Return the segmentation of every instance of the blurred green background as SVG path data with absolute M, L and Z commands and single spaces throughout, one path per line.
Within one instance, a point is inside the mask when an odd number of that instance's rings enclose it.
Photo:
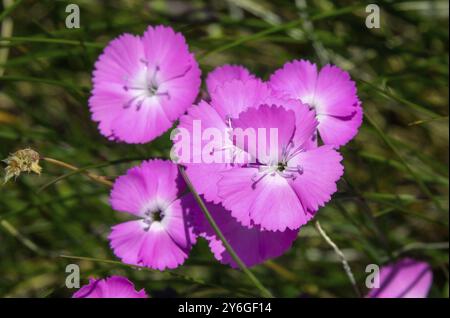
M 383 264 L 398 257 L 408 256 L 429 262 L 435 272 L 430 297 L 448 297 L 448 221 L 448 147 L 449 143 L 448 102 L 448 1 L 374 1 L 381 8 L 381 28 L 369 30 L 365 25 L 367 1 L 300 0 L 134 1 L 79 0 L 65 1 L 2 0 L 0 51 L 0 158 L 6 158 L 9 153 L 30 146 L 41 154 L 82 167 L 101 165 L 91 171 L 113 179 L 144 158 L 167 157 L 171 145 L 167 134 L 149 144 L 136 146 L 110 142 L 100 135 L 90 118 L 87 103 L 91 85 L 90 78 L 94 62 L 107 42 L 124 32 L 142 34 L 148 25 L 166 24 L 183 33 L 199 61 L 204 77 L 215 67 L 225 63 L 243 64 L 265 80 L 288 60 L 305 58 L 322 65 L 329 62 L 348 70 L 357 83 L 366 116 L 358 137 L 342 149 L 346 171 L 338 192 L 328 206 L 320 210 L 316 218 L 344 253 L 364 294 L 365 268 L 368 263 Z M 108 188 L 93 182 L 81 174 L 72 175 L 39 191 L 41 187 L 69 171 L 43 162 L 43 175 L 24 175 L 0 188 L 0 297 L 69 297 L 73 291 L 65 287 L 65 266 L 71 263 L 80 264 L 83 284 L 89 276 L 125 275 L 153 296 L 211 297 L 220 296 L 252 296 L 256 291 L 241 272 L 216 262 L 204 241 L 196 245 L 185 265 L 175 270 L 163 272 L 140 270 L 105 260 L 118 261 L 109 249 L 106 237 L 111 226 L 118 223 L 121 217 L 107 205 Z M 319 235 L 312 222 L 303 228 L 292 249 L 280 258 L 253 268 L 255 274 L 277 297 L 355 297 L 354 292 L 336 254 Z M 81 29 L 66 29 L 66 6 L 71 3 L 78 3 L 81 14 Z M 95 259 L 67 259 L 59 255 L 69 255 Z

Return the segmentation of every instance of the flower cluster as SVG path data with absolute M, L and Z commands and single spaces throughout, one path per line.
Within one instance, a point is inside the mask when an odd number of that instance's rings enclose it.
M 159 26 L 148 28 L 142 37 L 126 34 L 112 41 L 99 58 L 93 74 L 93 90 L 89 103 L 93 120 L 98 122 L 100 132 L 111 140 L 129 143 L 146 143 L 161 135 L 179 121 L 171 136 L 174 143 L 172 160 L 148 160 L 129 170 L 115 181 L 110 198 L 112 209 L 128 214 L 134 219 L 114 226 L 109 236 L 110 244 L 116 256 L 126 263 L 160 270 L 176 268 L 184 262 L 198 238 L 206 239 L 216 260 L 233 267 L 237 265 L 196 203 L 178 169 L 178 165 L 184 166 L 188 177 L 224 236 L 245 264 L 251 266 L 281 255 L 291 247 L 300 230 L 331 198 L 344 171 L 339 148 L 355 137 L 362 122 L 363 112 L 355 84 L 347 72 L 335 66 L 327 65 L 320 69 L 313 63 L 303 60 L 290 61 L 271 75 L 268 81 L 263 81 L 243 66 L 229 65 L 220 66 L 207 75 L 205 98 L 193 104 L 198 95 L 201 81 L 199 68 L 182 35 L 173 31 L 170 27 Z M 223 160 L 205 161 L 203 153 L 218 157 L 225 152 L 232 155 Z

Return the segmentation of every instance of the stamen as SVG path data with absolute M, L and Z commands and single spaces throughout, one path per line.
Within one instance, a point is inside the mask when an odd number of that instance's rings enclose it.
M 144 97 L 142 95 L 142 94 L 138 95 L 137 95 L 133 97 L 123 105 L 123 108 L 126 109 L 130 108 L 134 102 L 140 98 Z
M 169 92 L 162 92 L 158 93 L 158 85 L 156 79 L 156 75 L 160 70 L 159 66 L 156 66 L 151 79 L 145 83 L 141 85 L 129 85 L 127 84 L 123 85 L 123 88 L 126 92 L 131 91 L 137 91 L 135 96 L 131 97 L 131 99 L 125 103 L 124 102 L 123 108 L 126 109 L 130 108 L 136 102 L 136 111 L 140 111 L 141 108 L 147 98 L 155 96 L 165 96 L 170 100 L 170 96 Z M 144 59 L 139 60 L 148 67 L 148 62 Z M 124 80 L 128 81 L 128 77 Z
M 169 101 L 171 98 L 170 94 L 168 93 L 170 92 L 165 91 L 167 92 L 156 93 L 156 91 L 154 95 L 159 96 L 166 96 Z
M 160 84 L 176 79 L 183 77 L 191 70 L 192 66 L 190 64 L 181 74 L 177 75 L 176 75 L 161 82 Z M 158 70 L 159 70 L 158 66 L 157 69 Z
M 145 226 L 144 230 L 147 231 L 150 229 L 152 223 L 155 222 L 160 222 L 162 221 L 164 217 L 164 213 L 163 211 L 158 209 L 158 210 L 151 211 L 153 210 L 149 210 L 144 213 L 145 217 L 141 220 L 146 224 L 146 228 Z
M 146 66 L 148 67 L 149 62 L 145 59 L 143 58 L 141 58 L 140 61 L 142 63 Z

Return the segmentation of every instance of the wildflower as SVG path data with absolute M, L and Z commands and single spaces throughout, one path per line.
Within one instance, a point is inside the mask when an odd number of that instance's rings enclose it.
M 144 289 L 139 290 L 141 291 L 136 291 L 133 283 L 128 280 L 127 278 L 119 276 L 113 276 L 103 279 L 93 279 L 92 277 L 89 281 L 89 284 L 81 287 L 78 291 L 73 294 L 72 298 L 148 298 L 148 297 Z
M 194 101 L 198 93 L 200 84 L 200 71 L 197 63 L 190 52 L 183 36 L 169 27 L 159 26 L 154 27 L 150 26 L 142 37 L 125 34 L 111 41 L 97 61 L 93 75 L 93 85 L 92 96 L 88 99 L 93 121 L 99 122 L 99 131 L 111 140 L 123 141 L 127 143 L 146 143 L 159 136 L 171 127 L 174 122 Z
M 4 185 L 13 177 L 17 178 L 23 171 L 28 173 L 33 172 L 40 175 L 42 169 L 39 165 L 40 156 L 37 152 L 29 148 L 19 150 L 14 153 L 10 154 L 7 159 L 3 160 L 7 165 L 5 172 Z
M 429 265 L 425 262 L 418 261 L 408 258 L 404 258 L 393 264 L 387 265 L 381 268 L 379 279 L 380 287 L 371 289 L 367 297 L 372 298 L 426 298 L 432 283 L 433 275 Z
M 278 231 L 295 230 L 312 218 L 313 214 L 330 199 L 332 194 L 337 190 L 336 183 L 343 173 L 343 168 L 340 162 L 343 158 L 330 146 L 322 146 L 317 148 L 317 144 L 311 142 L 318 125 L 314 112 L 297 100 L 284 98 L 275 93 L 264 83 L 258 79 L 253 78 L 245 80 L 232 80 L 219 85 L 211 95 L 211 104 L 204 101 L 190 108 L 187 115 L 181 117 L 179 126 L 195 134 L 194 121 L 201 120 L 203 130 L 214 128 L 223 131 L 229 130 L 233 131 L 250 129 L 257 133 L 259 128 L 274 129 L 278 132 L 277 145 L 270 146 L 270 136 L 258 133 L 255 139 L 268 146 L 272 157 L 264 158 L 259 156 L 257 147 L 252 149 L 231 137 L 225 144 L 215 146 L 211 151 L 216 152 L 231 147 L 235 153 L 241 151 L 253 158 L 251 163 L 226 162 L 222 163 L 185 163 L 187 173 L 197 191 L 208 201 L 221 204 L 243 225 L 250 228 L 256 225 L 262 230 Z M 204 141 L 201 145 L 192 144 L 193 149 L 206 147 L 209 141 Z M 199 162 L 196 157 L 190 162 Z
M 271 77 L 269 83 L 274 90 L 291 98 L 297 99 L 315 110 L 317 119 L 319 123 L 317 128 L 322 141 L 326 144 L 338 146 L 342 146 L 351 140 L 357 133 L 362 121 L 362 113 L 361 103 L 358 98 L 355 84 L 351 79 L 348 73 L 333 65 L 327 65 L 318 72 L 316 65 L 304 60 L 295 60 L 285 64 L 282 68 L 276 71 Z
M 295 230 L 309 221 L 318 209 L 331 199 L 331 195 L 337 190 L 336 183 L 343 174 L 342 157 L 332 146 L 326 145 L 315 148 L 310 148 L 309 141 L 314 133 L 317 123 L 313 112 L 303 105 L 298 105 L 295 112 L 288 108 L 274 105 L 270 106 L 264 105 L 255 108 L 250 108 L 240 114 L 238 118 L 233 120 L 233 128 L 238 129 L 246 129 L 250 128 L 257 132 L 256 140 L 270 146 L 269 154 L 261 154 L 260 149 L 252 148 L 243 148 L 255 158 L 254 163 L 234 166 L 220 173 L 221 178 L 217 186 L 219 198 L 224 207 L 232 212 L 230 213 L 243 224 L 249 226 L 255 224 L 260 226 L 262 230 L 281 231 L 288 229 Z M 278 141 L 274 144 L 265 133 L 261 134 L 258 129 L 262 127 L 276 129 L 278 133 Z M 247 147 L 238 143 L 237 147 Z
M 180 197 L 185 193 L 185 185 L 180 178 L 176 165 L 168 161 L 156 160 L 143 162 L 140 166 L 132 168 L 124 175 L 116 179 L 110 197 L 110 203 L 115 210 L 130 214 L 138 219 L 115 225 L 109 236 L 110 244 L 114 252 L 124 263 L 149 267 L 154 269 L 163 270 L 167 268 L 175 268 L 184 262 L 190 250 L 196 239 L 188 222 L 188 217 L 181 204 Z

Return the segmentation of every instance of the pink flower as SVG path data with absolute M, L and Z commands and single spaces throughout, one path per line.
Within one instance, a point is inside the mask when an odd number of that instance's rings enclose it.
M 124 34 L 110 42 L 96 63 L 93 75 L 93 85 L 92 96 L 88 99 L 93 121 L 99 122 L 99 131 L 111 140 L 123 141 L 129 143 L 146 143 L 156 138 L 169 129 L 178 118 L 194 101 L 198 93 L 200 84 L 200 70 L 183 37 L 180 33 L 175 33 L 171 27 L 158 26 L 154 27 L 150 26 L 142 37 L 129 34 Z
M 358 98 L 355 84 L 350 78 L 348 73 L 333 65 L 327 65 L 318 72 L 316 65 L 304 60 L 295 60 L 285 64 L 282 68 L 276 71 L 270 78 L 270 86 L 280 94 L 284 94 L 288 97 L 297 99 L 315 110 L 317 119 L 319 123 L 317 128 L 322 141 L 326 144 L 338 146 L 342 146 L 351 140 L 357 133 L 362 121 L 362 113 L 361 103 Z
M 144 162 L 139 166 L 128 170 L 126 174 L 116 179 L 111 193 L 110 200 L 112 206 L 115 210 L 131 214 L 138 219 L 115 225 L 109 237 L 110 244 L 116 255 L 125 263 L 129 264 L 146 266 L 154 269 L 163 270 L 167 268 L 175 268 L 184 262 L 196 239 L 189 224 L 188 216 L 182 206 L 179 198 L 185 193 L 185 185 L 180 176 L 176 165 L 168 161 L 156 160 Z
M 230 212 L 224 209 L 221 205 L 210 203 L 205 203 L 208 209 L 221 231 L 240 259 L 249 267 L 259 264 L 269 259 L 279 257 L 291 247 L 298 234 L 298 230 L 288 230 L 281 232 L 265 231 L 256 226 L 249 228 L 241 225 L 237 220 L 232 217 Z M 191 215 L 192 215 L 194 232 L 200 237 L 204 238 L 209 242 L 209 246 L 215 257 L 219 261 L 224 264 L 228 264 L 234 268 L 238 267 L 230 255 L 226 250 L 223 244 L 195 203 L 187 203 L 192 206 Z
M 270 148 L 270 154 L 261 156 L 260 150 L 245 148 L 255 159 L 255 163 L 234 166 L 221 172 L 221 178 L 217 185 L 219 198 L 225 208 L 229 210 L 236 219 L 246 226 L 258 225 L 264 230 L 276 231 L 295 230 L 309 221 L 318 209 L 331 199 L 331 195 L 337 190 L 336 183 L 343 174 L 342 157 L 332 146 L 326 145 L 311 149 L 309 142 L 313 135 L 317 125 L 313 112 L 303 105 L 297 105 L 295 112 L 291 109 L 280 106 L 271 106 L 263 105 L 256 108 L 250 108 L 240 114 L 238 118 L 231 121 L 234 128 L 246 129 L 250 128 L 257 132 L 256 140 L 265 142 Z M 278 132 L 277 149 L 273 149 L 272 142 L 265 133 L 261 134 L 257 128 L 276 129 Z
M 418 261 L 408 258 L 404 258 L 392 264 L 382 267 L 380 271 L 380 287 L 371 289 L 367 297 L 372 298 L 426 298 L 432 283 L 433 275 L 430 266 L 425 262 Z
M 336 190 L 336 181 L 342 176 L 343 168 L 340 162 L 342 158 L 331 146 L 322 146 L 317 148 L 316 144 L 311 142 L 318 124 L 314 112 L 300 102 L 293 99 L 286 99 L 276 94 L 262 81 L 252 77 L 244 80 L 234 79 L 216 86 L 214 92 L 210 92 L 212 103 L 203 102 L 190 108 L 187 115 L 181 116 L 179 127 L 188 130 L 191 135 L 195 134 L 194 123 L 200 120 L 203 130 L 215 128 L 221 131 L 250 128 L 256 131 L 260 128 L 275 128 L 278 132 L 278 149 L 268 149 L 276 155 L 269 158 L 260 158 L 256 150 L 237 143 L 231 137 L 226 143 L 213 148 L 212 152 L 219 152 L 226 148 L 233 148 L 237 153 L 241 151 L 253 158 L 254 162 L 249 164 L 223 163 L 182 163 L 186 165 L 188 174 L 195 188 L 208 201 L 221 204 L 243 225 L 250 228 L 256 225 L 262 230 L 278 231 L 295 230 L 307 222 L 319 208 L 325 204 Z M 208 141 L 202 141 L 201 145 L 190 143 L 195 153 L 196 148 L 205 148 Z M 270 137 L 265 135 L 258 136 L 257 141 L 260 137 L 270 146 Z M 191 162 L 198 162 L 194 155 Z
M 90 279 L 88 284 L 81 287 L 78 291 L 73 294 L 72 298 L 148 298 L 148 297 L 144 289 L 137 291 L 135 289 L 134 284 L 124 277 L 118 276 L 113 276 L 103 279 Z

